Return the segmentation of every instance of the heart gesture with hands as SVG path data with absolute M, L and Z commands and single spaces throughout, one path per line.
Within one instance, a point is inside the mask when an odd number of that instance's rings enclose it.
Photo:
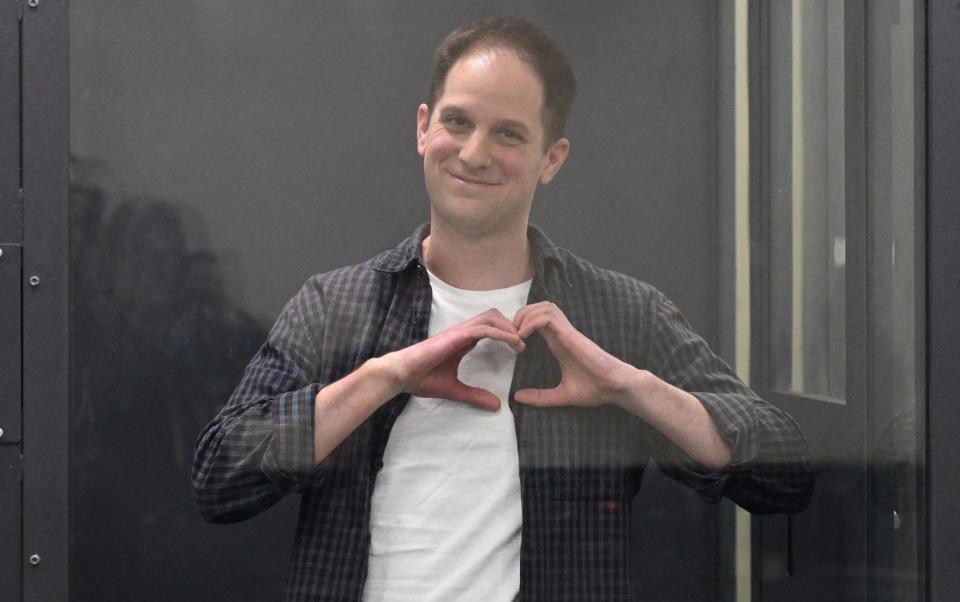
M 412 346 L 370 360 L 354 373 L 320 390 L 315 403 L 315 424 L 327 426 L 315 430 L 314 455 L 318 462 L 377 408 L 400 392 L 426 397 L 459 401 L 493 411 L 500 407 L 500 401 L 491 391 L 467 385 L 458 379 L 458 370 L 462 359 L 484 338 L 506 343 L 518 354 L 525 349 L 525 339 L 535 332 L 539 332 L 561 367 L 561 382 L 553 389 L 521 389 L 513 396 L 517 402 L 540 407 L 575 406 L 598 406 L 608 402 L 645 420 L 698 461 L 711 468 L 722 468 L 730 462 L 730 450 L 719 435 L 714 422 L 701 402 L 691 394 L 661 380 L 648 371 L 638 369 L 609 354 L 575 328 L 557 306 L 550 302 L 540 302 L 521 308 L 512 323 L 494 308 Z M 353 409 L 343 412 L 342 403 Z
M 512 323 L 499 310 L 491 309 L 462 323 L 447 329 L 419 343 L 385 356 L 395 367 L 395 373 L 402 391 L 421 397 L 438 398 L 465 402 L 476 406 L 494 411 L 500 407 L 500 400 L 491 392 L 485 389 L 467 385 L 458 379 L 458 371 L 461 360 L 483 339 L 490 339 L 507 344 L 518 353 L 524 350 L 525 344 Z
M 505 343 L 518 353 L 525 349 L 524 339 L 538 331 L 561 366 L 561 383 L 553 389 L 524 389 L 516 392 L 515 401 L 538 406 L 597 406 L 607 402 L 622 405 L 627 395 L 625 387 L 637 369 L 611 355 L 573 327 L 561 310 L 553 303 L 545 301 L 527 306 L 518 311 L 512 323 L 497 309 L 491 309 L 408 348 L 383 356 L 391 365 L 400 390 L 417 396 L 460 401 L 491 410 L 498 410 L 500 400 L 489 390 L 467 385 L 458 379 L 459 362 L 482 340 L 487 338 Z
M 523 389 L 516 392 L 514 398 L 518 402 L 536 406 L 598 406 L 604 403 L 614 403 L 622 406 L 626 399 L 626 385 L 636 372 L 636 368 L 614 357 L 576 329 L 559 308 L 552 302 L 545 301 L 526 306 L 517 312 L 514 323 L 520 337 L 525 339 L 535 332 L 539 332 L 561 367 L 561 383 L 552 389 Z

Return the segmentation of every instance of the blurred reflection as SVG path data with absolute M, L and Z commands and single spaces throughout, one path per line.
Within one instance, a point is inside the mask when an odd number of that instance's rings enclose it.
M 909 408 L 900 412 L 889 421 L 879 436 L 876 442 L 871 464 L 874 485 L 873 500 L 877 509 L 888 512 L 897 511 L 900 516 L 916 512 L 916 492 L 911 487 L 915 483 L 917 467 L 916 440 L 917 427 L 913 409 Z
M 115 199 L 101 187 L 75 176 L 71 197 L 73 221 L 72 262 L 73 385 L 72 498 L 73 591 L 79 599 L 124 599 L 150 585 L 152 599 L 176 599 L 189 580 L 191 549 L 199 522 L 190 496 L 189 479 L 194 437 L 231 389 L 244 365 L 265 336 L 265 329 L 227 299 L 216 256 L 202 244 L 189 244 L 184 225 L 198 218 L 171 201 L 150 196 L 121 196 Z M 158 581 L 157 569 L 167 575 Z
M 896 601 L 922 599 L 919 593 L 923 584 L 920 569 L 920 550 L 918 546 L 921 505 L 919 501 L 919 475 L 923 467 L 919 466 L 916 414 L 910 405 L 887 421 L 876 440 L 870 460 L 873 510 L 872 514 L 871 532 L 874 548 L 873 553 L 875 592 L 871 599 L 881 601 Z

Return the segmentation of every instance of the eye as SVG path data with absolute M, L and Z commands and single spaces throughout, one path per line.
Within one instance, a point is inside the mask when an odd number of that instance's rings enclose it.
M 443 121 L 447 128 L 454 131 L 461 131 L 465 130 L 469 127 L 470 123 L 466 118 L 458 115 L 450 115 L 445 117 Z
M 501 137 L 509 142 L 514 143 L 519 143 L 524 141 L 524 137 L 517 132 L 511 129 L 504 129 L 499 132 Z

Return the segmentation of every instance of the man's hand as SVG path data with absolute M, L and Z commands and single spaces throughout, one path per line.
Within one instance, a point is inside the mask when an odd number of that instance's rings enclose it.
M 609 354 L 573 327 L 561 310 L 553 303 L 545 301 L 524 307 L 516 315 L 514 324 L 521 338 L 526 339 L 535 331 L 539 332 L 558 361 L 561 369 L 561 383 L 553 389 L 525 389 L 517 391 L 514 397 L 518 402 L 540 406 L 597 406 L 607 402 L 622 405 L 626 392 L 626 385 L 637 369 Z
M 395 378 L 398 390 L 422 397 L 439 398 L 465 402 L 485 409 L 496 410 L 500 407 L 500 400 L 490 391 L 464 384 L 458 377 L 458 369 L 462 358 L 484 338 L 503 342 L 519 353 L 525 348 L 525 344 L 514 325 L 496 309 L 491 309 L 412 346 L 387 354 L 380 358 L 387 370 Z
M 390 399 L 403 392 L 420 396 L 462 401 L 490 410 L 498 410 L 501 401 L 490 391 L 466 385 L 458 379 L 458 368 L 463 357 L 483 339 L 491 339 L 505 343 L 519 353 L 526 347 L 513 324 L 494 308 L 409 347 L 368 360 L 352 373 L 320 389 L 315 399 L 314 416 L 314 461 L 319 463 L 365 420 Z
M 516 401 L 537 406 L 595 406 L 610 402 L 645 420 L 700 463 L 712 469 L 720 470 L 730 463 L 730 450 L 720 437 L 715 424 L 702 403 L 691 394 L 665 382 L 646 370 L 640 370 L 612 356 L 574 328 L 557 306 L 548 301 L 523 307 L 517 314 L 514 323 L 520 336 L 525 339 L 535 331 L 539 332 L 560 364 L 562 382 L 553 389 L 525 389 L 517 391 L 514 397 Z

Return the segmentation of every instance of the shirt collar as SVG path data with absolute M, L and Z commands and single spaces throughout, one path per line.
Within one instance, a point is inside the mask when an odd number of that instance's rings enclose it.
M 554 244 L 537 226 L 529 224 L 527 234 L 531 244 L 537 279 L 545 283 L 554 274 L 569 286 L 572 286 L 567 275 L 567 267 L 561 248 Z M 384 254 L 376 266 L 377 270 L 389 272 L 400 272 L 415 264 L 422 264 L 421 249 L 421 244 L 424 238 L 430 233 L 430 223 L 424 223 L 417 228 L 411 236 L 406 239 L 397 246 Z

